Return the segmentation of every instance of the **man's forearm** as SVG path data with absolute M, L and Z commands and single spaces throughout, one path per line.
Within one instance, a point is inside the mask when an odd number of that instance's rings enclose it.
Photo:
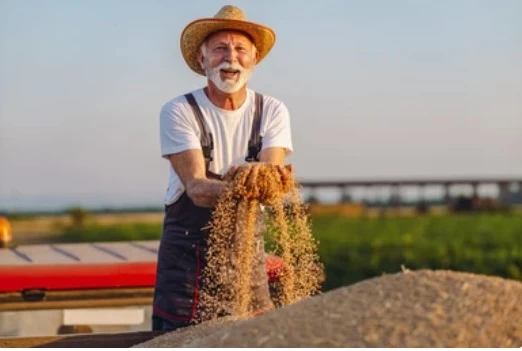
M 191 199 L 195 205 L 202 207 L 206 207 L 210 208 L 215 206 L 219 197 L 225 189 L 228 184 L 224 181 L 212 179 L 195 179 L 190 181 L 187 185 L 187 194 Z

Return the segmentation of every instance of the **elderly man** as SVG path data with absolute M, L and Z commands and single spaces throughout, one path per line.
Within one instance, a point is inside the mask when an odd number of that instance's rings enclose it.
M 206 238 L 209 233 L 203 229 L 209 224 L 212 208 L 239 167 L 257 167 L 263 163 L 283 165 L 286 157 L 292 150 L 289 112 L 284 104 L 275 98 L 257 93 L 247 87 L 247 83 L 255 67 L 269 52 L 275 43 L 275 33 L 268 27 L 247 21 L 242 11 L 235 6 L 225 6 L 212 18 L 205 18 L 194 21 L 186 26 L 181 36 L 181 51 L 186 62 L 193 71 L 208 78 L 206 87 L 175 98 L 164 105 L 160 115 L 160 136 L 162 157 L 169 161 L 169 183 L 165 198 L 166 211 L 158 258 L 157 278 L 153 306 L 153 330 L 173 330 L 201 321 L 201 311 L 205 310 L 199 299 L 202 286 L 201 272 L 205 266 Z M 273 308 L 268 289 L 267 276 L 264 264 L 264 249 L 260 248 L 254 269 L 261 278 L 252 286 L 255 304 L 253 311 L 265 311 Z

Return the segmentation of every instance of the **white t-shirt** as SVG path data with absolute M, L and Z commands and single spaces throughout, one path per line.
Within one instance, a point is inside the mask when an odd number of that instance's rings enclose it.
M 247 88 L 247 98 L 241 107 L 232 111 L 216 107 L 208 98 L 202 88 L 192 92 L 204 116 L 207 133 L 212 133 L 214 141 L 214 148 L 212 152 L 213 159 L 210 165 L 210 171 L 222 175 L 226 173 L 231 166 L 246 163 L 248 143 L 250 137 L 255 107 L 255 92 Z M 160 114 L 160 132 L 161 156 L 167 159 L 167 155 L 181 152 L 190 149 L 201 149 L 200 137 L 201 133 L 197 120 L 191 107 L 183 95 L 175 98 L 164 105 Z M 283 103 L 272 97 L 264 96 L 260 135 L 262 139 L 262 149 L 270 147 L 279 147 L 286 148 L 288 153 L 293 152 L 289 112 Z M 181 196 L 185 189 L 180 179 L 169 162 L 169 177 L 168 188 L 164 199 L 166 205 L 172 204 Z

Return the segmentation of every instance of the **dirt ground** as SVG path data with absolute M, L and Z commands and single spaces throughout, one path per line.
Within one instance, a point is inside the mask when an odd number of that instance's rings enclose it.
M 423 271 L 408 271 L 367 280 L 350 286 L 337 289 L 308 299 L 249 320 L 237 321 L 223 320 L 175 331 L 134 346 L 137 347 L 344 347 L 522 347 L 522 283 L 495 277 L 448 271 Z

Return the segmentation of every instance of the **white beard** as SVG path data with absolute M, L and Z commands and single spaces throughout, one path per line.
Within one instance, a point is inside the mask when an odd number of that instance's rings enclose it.
M 207 78 L 211 80 L 222 92 L 229 93 L 234 93 L 240 90 L 247 82 L 250 78 L 254 68 L 249 69 L 245 69 L 240 65 L 236 63 L 232 64 L 225 62 L 214 68 L 205 68 Z M 239 71 L 237 79 L 229 79 L 221 80 L 220 69 L 226 69 L 237 70 Z

